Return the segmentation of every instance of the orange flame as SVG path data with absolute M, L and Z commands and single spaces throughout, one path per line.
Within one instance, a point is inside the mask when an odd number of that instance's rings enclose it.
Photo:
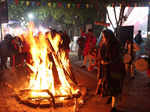
M 29 46 L 30 44 L 30 49 L 29 51 L 31 55 L 32 59 L 31 58 L 32 62 L 27 64 L 33 72 L 33 73 L 30 74 L 30 78 L 29 87 L 31 89 L 37 90 L 41 90 L 48 89 L 54 96 L 57 95 L 68 95 L 73 94 L 78 92 L 78 90 L 73 88 L 70 84 L 66 77 L 66 74 L 71 75 L 71 72 L 69 64 L 69 60 L 66 55 L 66 52 L 62 49 L 59 48 L 59 46 L 63 41 L 61 38 L 61 37 L 57 32 L 55 37 L 52 37 L 51 33 L 47 33 L 49 34 L 46 36 L 41 33 L 36 37 L 33 36 L 33 32 L 32 32 L 34 27 L 33 24 L 30 24 L 29 27 L 29 31 L 27 37 L 26 35 L 26 39 Z M 43 93 L 31 92 L 31 96 L 34 97 L 48 97 L 48 95 L 47 93 Z M 55 84 L 55 78 L 53 77 L 57 77 L 58 78 L 60 83 Z M 55 74 L 53 70 L 54 66 L 55 66 L 57 73 Z M 52 61 L 50 58 L 51 55 Z M 58 74 L 58 76 L 55 75 Z

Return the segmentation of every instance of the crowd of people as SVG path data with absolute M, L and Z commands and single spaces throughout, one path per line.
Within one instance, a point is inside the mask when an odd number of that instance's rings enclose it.
M 135 69 L 134 61 L 136 56 L 136 52 L 140 50 L 140 44 L 142 43 L 141 30 L 135 37 L 135 39 L 128 38 L 124 46 L 121 45 L 121 43 L 114 34 L 111 30 L 107 29 L 102 31 L 102 35 L 100 41 L 98 42 L 98 46 L 96 46 L 97 40 L 93 33 L 93 29 L 89 29 L 88 32 L 89 33 L 81 32 L 81 36 L 77 41 L 79 45 L 79 50 L 78 52 L 80 61 L 83 57 L 83 63 L 81 67 L 82 68 L 88 68 L 88 72 L 92 70 L 93 66 L 97 66 L 97 78 L 98 82 L 97 85 L 96 94 L 102 96 L 102 97 L 109 96 L 108 100 L 107 104 L 108 103 L 112 102 L 112 108 L 111 112 L 117 112 L 116 106 L 117 106 L 119 99 L 120 95 L 121 97 L 122 90 L 124 83 L 125 78 L 129 75 L 130 79 L 134 79 Z M 88 60 L 90 62 L 87 64 Z

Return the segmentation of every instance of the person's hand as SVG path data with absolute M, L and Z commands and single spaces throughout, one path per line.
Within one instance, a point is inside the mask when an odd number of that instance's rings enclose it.
M 101 64 L 107 64 L 109 63 L 103 60 L 101 60 Z
M 104 64 L 104 62 L 105 61 L 101 60 L 101 64 Z

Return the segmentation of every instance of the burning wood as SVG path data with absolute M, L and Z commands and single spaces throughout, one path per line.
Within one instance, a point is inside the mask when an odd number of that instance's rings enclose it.
M 76 99 L 80 97 L 80 93 L 79 93 L 72 95 L 63 95 L 53 96 L 53 94 L 48 90 L 47 89 L 43 90 L 39 90 L 27 89 L 23 89 L 25 90 L 16 91 L 16 97 L 20 103 L 26 104 L 31 106 L 34 107 L 40 106 L 45 107 L 51 107 L 49 106 L 57 107 L 61 105 L 67 104 L 69 102 L 70 104 L 74 104 L 72 100 L 72 99 L 76 98 Z M 42 97 L 30 97 L 30 92 L 45 93 L 46 93 L 50 96 Z M 65 101 L 62 102 L 61 98 L 63 98 Z M 71 98 L 71 102 L 70 100 Z
M 17 94 L 20 100 L 24 102 L 32 102 L 34 105 L 33 101 L 33 99 L 36 104 L 42 101 L 43 99 L 43 101 L 47 100 L 47 102 L 51 101 L 52 104 L 55 105 L 57 101 L 55 100 L 57 99 L 62 102 L 66 102 L 64 100 L 72 98 L 77 98 L 80 96 L 79 89 L 76 84 L 76 83 L 72 77 L 71 78 L 72 73 L 70 69 L 69 59 L 66 55 L 66 53 L 63 49 L 59 48 L 60 44 L 62 44 L 63 41 L 61 37 L 58 33 L 53 37 L 50 32 L 46 36 L 42 34 L 41 34 L 36 37 L 33 36 L 33 28 L 32 24 L 29 28 L 29 31 L 27 35 L 24 35 L 27 45 L 29 45 L 29 53 L 31 57 L 29 63 L 25 63 L 30 69 L 30 79 L 28 87 L 24 89 L 17 92 Z

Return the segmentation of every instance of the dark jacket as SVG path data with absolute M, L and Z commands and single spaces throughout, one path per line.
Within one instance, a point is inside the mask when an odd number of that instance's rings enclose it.
M 79 38 L 78 38 L 77 42 L 79 46 L 79 48 L 84 49 L 85 45 L 86 38 L 82 37 L 81 37 Z
M 103 96 L 116 96 L 120 94 L 121 94 L 122 90 L 123 82 L 126 72 L 125 71 L 125 66 L 122 60 L 121 50 L 120 47 L 119 43 L 115 42 L 110 45 L 106 46 L 107 45 L 103 45 L 101 46 L 99 52 L 101 52 L 97 54 L 99 54 L 100 61 L 104 61 L 105 63 L 106 64 L 101 64 L 100 69 L 101 69 L 100 72 L 100 80 L 102 80 L 102 81 L 98 88 L 99 89 L 98 94 L 101 94 Z
M 135 36 L 135 40 L 137 44 L 141 44 L 143 41 L 142 37 L 140 33 L 139 33 Z

